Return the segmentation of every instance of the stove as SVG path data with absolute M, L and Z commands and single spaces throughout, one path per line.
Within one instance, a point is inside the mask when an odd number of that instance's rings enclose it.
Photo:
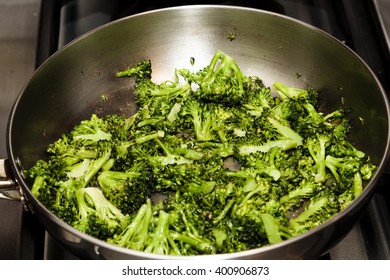
M 12 18 L 24 10 L 9 6 L 17 4 L 30 12 L 24 17 L 31 21 L 23 29 L 31 31 L 21 35 L 20 42 L 26 43 L 30 37 L 30 49 L 24 51 L 35 54 L 26 63 L 29 69 L 17 76 L 9 73 L 9 67 L 5 71 L 0 65 L 0 73 L 7 73 L 10 79 L 3 83 L 6 85 L 12 83 L 19 84 L 27 80 L 33 69 L 39 66 L 53 53 L 71 41 L 94 28 L 126 16 L 145 11 L 174 6 L 196 4 L 233 5 L 261 9 L 287 15 L 322 29 L 337 38 L 356 52 L 370 67 L 381 82 L 386 92 L 390 95 L 390 0 L 282 0 L 188 1 L 109 0 L 80 1 L 72 0 L 23 0 L 13 1 L 9 0 L 0 5 L 0 27 L 2 15 Z M 328 253 L 320 259 L 390 259 L 390 164 L 379 182 L 376 192 L 371 202 L 357 224 L 345 238 Z M 76 257 L 65 251 L 50 236 L 31 213 L 24 211 L 20 202 L 0 199 L 0 259 L 75 259 Z M 9 92 L 0 82 L 1 107 L 0 156 L 5 159 L 5 135 L 6 119 L 14 100 L 19 92 L 15 90 Z M 0 51 L 7 41 L 0 37 Z M 2 9 L 2 4 L 16 14 L 8 13 Z M 9 58 L 0 53 L 1 64 Z M 15 61 L 21 60 L 19 55 Z

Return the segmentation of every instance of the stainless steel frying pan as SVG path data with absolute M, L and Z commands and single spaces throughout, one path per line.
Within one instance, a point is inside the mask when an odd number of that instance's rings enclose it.
M 195 70 L 202 68 L 208 64 L 215 51 L 219 49 L 234 57 L 244 73 L 261 77 L 267 86 L 277 80 L 294 87 L 312 86 L 320 91 L 322 111 L 330 111 L 338 108 L 342 100 L 353 109 L 351 116 L 354 128 L 351 139 L 358 147 L 367 152 L 378 167 L 376 173 L 358 198 L 344 210 L 324 224 L 302 235 L 274 245 L 243 252 L 223 255 L 201 256 L 195 258 L 254 259 L 290 259 L 315 258 L 326 252 L 349 232 L 370 200 L 389 154 L 389 105 L 382 87 L 368 66 L 346 46 L 321 30 L 287 17 L 272 13 L 247 8 L 199 5 L 164 9 L 136 15 L 103 26 L 74 41 L 56 53 L 37 70 L 16 101 L 10 116 L 7 137 L 8 160 L 2 162 L 3 188 L 17 187 L 23 194 L 27 208 L 35 213 L 51 235 L 68 250 L 80 258 L 136 259 L 149 258 L 168 259 L 172 257 L 148 254 L 117 247 L 80 233 L 51 214 L 30 192 L 31 185 L 23 178 L 22 169 L 31 167 L 38 159 L 46 156 L 46 146 L 81 120 L 88 118 L 93 112 L 101 115 L 110 113 L 133 114 L 135 110 L 132 94 L 132 85 L 128 79 L 116 79 L 115 73 L 144 59 L 151 59 L 153 66 L 153 79 L 157 82 L 172 78 L 174 68 L 191 68 L 190 58 L 195 57 Z M 108 95 L 108 101 L 101 102 L 101 94 Z M 231 34 L 235 35 L 236 39 L 230 40 Z M 7 166 L 11 168 L 5 172 Z

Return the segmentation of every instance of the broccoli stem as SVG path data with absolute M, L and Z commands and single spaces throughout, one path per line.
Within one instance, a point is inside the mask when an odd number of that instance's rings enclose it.
M 321 212 L 328 204 L 329 202 L 329 198 L 325 197 L 320 197 L 319 199 L 315 201 L 310 203 L 307 209 L 306 209 L 298 216 L 296 218 L 290 219 L 289 224 L 289 228 L 293 230 L 294 232 L 298 234 L 304 231 L 305 231 L 306 227 L 311 225 L 307 222 L 310 218 Z
M 278 81 L 276 82 L 274 82 L 273 87 L 279 95 L 283 100 L 287 98 L 297 98 L 302 95 L 305 95 L 307 91 L 302 89 L 290 87 Z
M 301 146 L 303 141 L 303 138 L 297 133 L 294 130 L 287 126 L 274 119 L 275 118 L 268 117 L 268 121 L 274 126 L 279 133 L 285 137 L 285 138 L 294 140 L 296 142 L 296 146 Z
M 85 201 L 92 205 L 101 218 L 106 221 L 117 220 L 121 222 L 125 222 L 126 216 L 121 213 L 121 211 L 108 201 L 105 197 L 100 189 L 95 187 L 87 187 L 78 191 L 83 192 L 85 196 Z
M 362 176 L 361 176 L 360 172 L 356 172 L 353 178 L 353 186 L 354 198 L 358 197 L 361 193 L 363 190 Z
M 301 199 L 309 197 L 314 193 L 316 185 L 312 182 L 308 181 L 310 182 L 303 181 L 298 188 L 295 189 L 291 191 L 287 194 L 281 197 L 282 198 L 278 201 L 283 205 L 287 204 L 286 210 L 287 209 L 291 208 L 292 205 L 299 206 L 295 204 L 300 204 L 301 200 Z
M 261 216 L 268 241 L 271 245 L 282 241 L 282 239 L 279 230 L 279 226 L 276 220 L 271 214 L 267 213 L 262 213 Z
M 40 190 L 44 188 L 45 184 L 45 178 L 42 176 L 36 176 L 34 180 L 33 187 L 32 185 L 31 191 L 34 196 L 39 199 L 40 194 Z
M 260 145 L 244 145 L 240 146 L 239 151 L 240 155 L 247 155 L 258 152 L 266 153 L 270 151 L 273 148 L 279 148 L 283 150 L 284 151 L 291 149 L 296 148 L 298 144 L 295 140 L 291 139 L 282 139 L 278 140 L 270 140 L 265 143 L 266 144 Z
M 314 124 L 319 124 L 324 123 L 324 119 L 322 115 L 319 113 L 318 112 L 313 105 L 308 102 L 307 102 L 303 104 L 304 109 L 305 108 L 309 115 L 312 120 L 313 120 Z
M 317 171 L 316 175 L 315 176 L 315 182 L 318 183 L 324 182 L 327 178 L 326 171 L 326 163 L 325 159 L 326 155 L 326 147 L 328 143 L 329 139 L 327 137 L 320 135 L 317 140 L 311 141 L 308 144 L 308 149 L 311 156 L 314 160 L 316 165 Z
M 152 240 L 148 246 L 146 247 L 144 251 L 149 253 L 170 255 L 180 255 L 180 251 L 177 248 L 169 246 L 172 244 L 169 241 L 169 214 L 160 209 L 159 213 L 158 222 L 154 232 Z
M 235 199 L 233 198 L 229 200 L 229 201 L 225 206 L 219 215 L 213 220 L 213 224 L 217 224 L 222 220 L 223 220 L 230 210 L 234 204 L 235 203 Z
M 226 232 L 224 230 L 217 228 L 213 228 L 212 231 L 213 235 L 215 239 L 216 247 L 219 249 L 223 247 L 223 244 L 224 242 L 227 238 L 228 237 Z
M 120 236 L 115 237 L 113 240 L 110 240 L 111 243 L 114 243 L 122 247 L 142 251 L 144 250 L 148 237 L 149 226 L 153 215 L 152 213 L 151 202 L 148 198 L 146 204 L 142 205 L 139 209 L 136 215 L 132 221 L 125 229 Z
M 165 133 L 163 132 L 165 131 L 158 131 L 155 133 L 139 137 L 136 138 L 136 142 L 137 144 L 141 144 L 148 141 L 155 140 L 160 138 L 164 138 Z
M 171 110 L 167 116 L 167 120 L 172 123 L 174 123 L 178 117 L 178 113 L 179 113 L 181 108 L 181 104 L 179 103 L 175 103 L 171 109 Z
M 170 237 L 171 235 L 172 239 L 189 245 L 198 251 L 207 254 L 212 254 L 216 252 L 216 250 L 214 246 L 209 242 L 201 239 L 194 236 L 191 236 L 184 234 L 176 232 L 170 232 Z

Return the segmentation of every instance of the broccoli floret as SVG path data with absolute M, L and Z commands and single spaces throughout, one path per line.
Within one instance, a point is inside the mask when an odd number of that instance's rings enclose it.
M 168 115 L 172 108 L 175 103 L 180 103 L 188 98 L 191 93 L 191 85 L 188 83 L 168 82 L 157 84 L 148 79 L 137 82 L 134 94 L 136 98 L 137 103 L 141 108 L 141 113 L 145 108 L 142 107 L 146 105 L 148 109 L 152 116 L 164 116 Z
M 145 204 L 140 207 L 137 212 L 133 217 L 131 221 L 124 229 L 120 234 L 116 234 L 111 238 L 107 241 L 122 247 L 136 250 L 143 251 L 146 247 L 148 243 L 149 235 L 149 227 L 151 223 L 153 216 L 152 208 L 150 199 L 147 199 Z
M 94 177 L 101 169 L 104 164 L 109 160 L 110 154 L 110 147 L 105 145 L 105 143 L 100 144 L 106 149 L 99 152 L 103 153 L 97 158 L 91 160 L 87 159 L 69 166 L 63 163 L 61 157 L 53 157 L 45 167 L 48 173 L 35 177 L 34 183 L 32 189 L 33 194 L 37 196 L 49 209 L 59 217 L 68 223 L 72 223 L 75 218 L 75 208 L 76 203 L 75 194 L 78 189 L 84 188 L 92 182 Z M 29 172 L 36 172 L 37 168 L 42 166 L 37 165 Z M 59 179 L 59 175 L 52 176 L 57 172 L 62 175 Z M 62 161 L 60 165 L 57 164 Z
M 275 106 L 275 101 L 271 93 L 271 92 L 270 88 L 263 86 L 262 82 L 259 80 L 255 81 L 260 84 L 258 85 L 259 89 L 258 90 L 254 90 L 248 97 L 246 101 L 243 105 L 247 113 L 251 116 L 255 117 L 259 117 L 263 116 L 268 113 L 270 113 L 268 111 L 272 109 L 273 110 Z
M 180 251 L 182 255 L 191 255 L 195 252 L 200 253 L 212 254 L 216 252 L 215 246 L 206 238 L 205 239 L 203 230 L 205 229 L 207 223 L 206 219 L 210 219 L 203 211 L 201 206 L 204 202 L 202 199 L 198 200 L 194 197 L 192 193 L 183 193 L 179 191 L 175 193 L 175 195 L 170 202 L 166 203 L 165 211 L 169 211 L 169 223 L 172 228 L 169 233 L 169 239 L 171 239 L 179 244 Z M 194 203 L 199 206 L 194 207 Z
M 211 105 L 207 104 L 203 104 L 195 100 L 191 100 L 186 102 L 182 108 L 181 113 L 182 116 L 189 116 L 189 120 L 193 125 L 193 129 L 195 133 L 196 139 L 199 141 L 212 141 L 215 137 L 213 134 L 213 127 L 217 121 L 217 116 L 214 112 Z
M 280 96 L 282 100 L 291 99 L 303 99 L 305 104 L 306 103 L 313 105 L 311 106 L 316 106 L 318 99 L 318 92 L 313 89 L 309 88 L 310 89 L 303 89 L 290 87 L 282 83 L 277 81 L 278 82 L 274 82 L 273 87 L 279 95 Z M 320 114 L 317 111 L 312 113 L 316 114 Z
M 288 126 L 285 125 L 274 119 L 270 117 L 269 116 L 268 120 L 283 137 L 283 138 L 292 140 L 296 143 L 296 147 L 302 145 L 302 141 L 303 141 L 302 137 L 296 132 Z
M 163 166 L 168 165 L 174 165 L 189 164 L 193 162 L 193 160 L 184 157 L 179 155 L 173 154 L 168 147 L 164 143 L 157 139 L 156 140 L 156 141 L 164 152 L 164 155 L 154 156 L 149 156 L 148 159 L 151 162 L 155 165 L 159 165 Z
M 361 165 L 360 172 L 362 176 L 363 180 L 367 180 L 371 179 L 372 175 L 373 175 L 373 171 L 376 170 L 376 166 L 370 162 L 368 161 L 364 163 L 362 167 Z
M 330 139 L 328 136 L 324 135 L 318 135 L 317 138 L 312 138 L 308 139 L 306 144 L 307 148 L 315 163 L 316 168 L 315 181 L 317 183 L 326 181 L 328 178 L 328 176 L 325 169 L 326 167 L 325 159 L 326 155 L 326 151 L 327 145 L 328 147 L 330 143 Z
M 98 183 L 107 199 L 117 207 L 124 213 L 128 213 L 129 214 L 138 209 L 145 201 L 150 194 L 150 188 L 148 185 L 148 177 L 146 172 L 141 169 L 143 167 L 138 167 L 125 171 L 126 172 L 120 171 L 106 170 L 100 173 L 97 178 Z
M 342 209 L 349 205 L 352 201 L 360 195 L 363 190 L 363 180 L 361 174 L 357 171 L 352 177 L 349 182 L 350 188 L 349 188 L 339 195 L 340 210 L 341 209 Z
M 306 138 L 313 136 L 313 134 L 332 129 L 332 125 L 329 121 L 333 119 L 330 114 L 325 118 L 322 112 L 317 110 L 318 92 L 311 88 L 307 89 L 302 89 L 289 87 L 279 82 L 276 82 L 272 85 L 283 101 L 277 106 L 276 115 L 289 121 L 291 126 L 298 133 Z M 335 113 L 334 116 L 341 116 Z
M 358 152 L 358 156 L 353 157 L 348 155 L 344 157 L 335 157 L 331 155 L 327 155 L 325 160 L 326 166 L 331 172 L 335 180 L 336 187 L 335 187 L 340 197 L 339 200 L 342 208 L 346 207 L 354 199 L 359 196 L 363 189 L 363 180 L 367 180 L 371 178 L 372 172 L 376 167 L 371 163 L 365 163 Z
M 348 156 L 362 159 L 367 155 L 362 151 L 358 149 L 350 142 L 346 139 L 335 142 L 330 148 L 330 153 L 337 157 L 344 157 Z
M 120 71 L 116 73 L 117 78 L 118 77 L 131 76 L 135 76 L 139 79 L 151 79 L 152 69 L 151 61 L 149 60 L 144 60 L 134 65 L 123 71 Z
M 309 198 L 315 195 L 320 185 L 312 181 L 308 181 L 304 180 L 300 182 L 299 186 L 295 188 L 290 191 L 285 195 L 281 197 L 279 201 L 281 205 L 283 205 L 285 211 L 292 209 L 295 209 L 299 207 Z
M 276 181 L 280 178 L 281 172 L 276 166 L 278 163 L 280 157 L 285 158 L 282 154 L 285 150 L 290 149 L 285 146 L 284 141 L 280 142 L 277 140 L 275 141 L 269 142 L 262 145 L 248 145 L 240 146 L 236 154 L 238 162 L 243 166 L 251 168 L 256 174 L 265 174 L 269 176 Z
M 340 208 L 337 197 L 329 190 L 325 191 L 320 195 L 312 197 L 310 202 L 306 208 L 296 217 L 291 218 L 289 222 L 289 228 L 293 236 L 298 235 L 321 224 L 337 213 L 339 212 Z
M 156 160 L 154 167 L 155 172 L 158 172 L 162 174 L 156 179 L 156 188 L 166 190 L 177 190 L 199 194 L 202 193 L 210 193 L 216 184 L 214 179 L 222 169 L 221 163 L 214 168 L 209 165 L 207 170 L 205 163 L 201 160 L 190 160 L 183 157 L 178 158 L 172 155 L 175 161 L 170 164 L 162 164 Z
M 104 240 L 113 235 L 119 233 L 122 229 L 122 227 L 128 223 L 128 216 L 123 215 L 121 211 L 107 200 L 100 189 L 93 187 L 84 188 L 78 189 L 75 193 L 77 201 L 78 213 L 78 219 L 71 224 L 77 229 L 83 232 Z
M 109 133 L 110 127 L 108 123 L 103 119 L 98 117 L 94 113 L 91 118 L 88 120 L 83 121 L 78 125 L 70 132 L 70 137 L 71 135 L 73 141 L 82 141 L 83 146 L 87 146 L 98 143 L 100 141 L 104 140 L 111 141 L 112 137 L 111 133 Z
M 360 158 L 348 157 L 339 158 L 329 155 L 327 155 L 324 162 L 326 166 L 331 172 L 338 183 L 342 183 L 349 180 L 355 173 L 359 172 L 360 169 L 363 164 L 362 165 L 362 160 Z
M 203 70 L 192 78 L 199 84 L 199 89 L 194 93 L 202 100 L 232 104 L 241 103 L 245 99 L 246 91 L 251 86 L 251 80 L 246 76 L 242 72 L 234 59 L 221 51 L 217 51 L 214 55 L 209 65 Z

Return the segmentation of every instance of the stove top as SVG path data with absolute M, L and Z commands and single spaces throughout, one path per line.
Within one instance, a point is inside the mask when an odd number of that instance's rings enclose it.
M 390 61 L 390 2 L 386 0 L 363 0 L 359 1 L 345 0 L 285 0 L 189 1 L 170 0 L 166 1 L 128 0 L 98 0 L 92 1 L 60 0 L 5 0 L 0 6 L 0 26 L 12 31 L 16 28 L 21 31 L 18 38 L 13 38 L 14 34 L 0 32 L 4 38 L 0 38 L 0 95 L 2 101 L 0 105 L 0 134 L 1 138 L 0 152 L 1 158 L 6 158 L 5 142 L 6 126 L 8 115 L 14 101 L 24 84 L 32 74 L 33 70 L 57 50 L 72 40 L 98 26 L 131 14 L 166 7 L 191 4 L 213 4 L 234 5 L 262 9 L 286 15 L 311 24 L 331 34 L 354 50 L 371 68 L 381 82 L 386 92 L 390 93 L 389 69 Z M 322 259 L 390 259 L 390 169 L 389 167 L 379 182 L 375 195 L 358 223 L 346 237 L 327 254 Z M 33 214 L 24 211 L 20 202 L 0 200 L 0 259 L 71 259 L 76 258 L 63 250 L 44 230 Z M 21 19 L 14 27 L 2 24 L 7 19 L 14 24 L 13 18 Z M 13 65 L 10 70 L 9 65 Z

